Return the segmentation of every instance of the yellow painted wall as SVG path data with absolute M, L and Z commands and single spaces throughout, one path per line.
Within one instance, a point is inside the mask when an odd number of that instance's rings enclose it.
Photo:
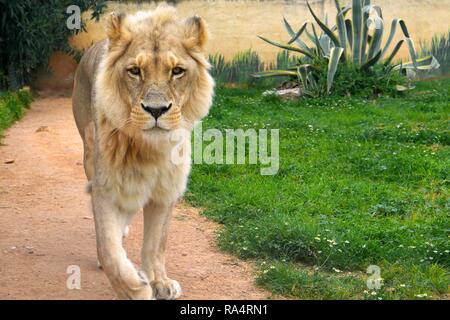
M 211 33 L 211 39 L 207 49 L 211 53 L 221 52 L 228 59 L 232 58 L 237 52 L 252 48 L 258 52 L 265 62 L 273 61 L 276 56 L 278 49 L 263 42 L 256 35 L 261 35 L 274 40 L 285 41 L 289 38 L 281 21 L 284 15 L 296 29 L 306 20 L 313 20 L 305 5 L 305 0 L 215 0 L 186 0 L 177 4 L 179 15 L 183 17 L 196 14 L 202 16 L 208 23 Z M 450 0 L 373 0 L 372 2 L 381 6 L 389 29 L 391 18 L 399 17 L 404 18 L 418 49 L 420 39 L 430 39 L 434 34 L 447 32 L 450 27 Z M 51 58 L 50 67 L 54 73 L 50 76 L 41 77 L 35 84 L 36 88 L 42 91 L 60 92 L 64 89 L 70 92 L 76 63 L 71 58 L 56 52 Z M 85 48 L 105 37 L 102 24 L 90 21 L 87 26 L 87 33 L 82 33 L 69 40 L 75 48 Z M 130 12 L 154 8 L 156 4 L 133 4 L 125 5 L 112 1 L 107 10 Z M 313 8 L 322 18 L 325 12 L 329 13 L 331 23 L 335 14 L 334 0 L 314 1 Z M 407 50 L 405 45 L 400 54 L 403 58 L 407 56 Z M 397 37 L 399 40 L 400 32 Z

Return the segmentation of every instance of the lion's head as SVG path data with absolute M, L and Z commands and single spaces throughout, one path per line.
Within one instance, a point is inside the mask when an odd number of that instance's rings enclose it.
M 112 13 L 108 19 L 106 29 L 108 44 L 101 63 L 96 83 L 96 99 L 101 121 L 107 121 L 116 130 L 120 130 L 131 136 L 144 138 L 166 133 L 179 128 L 191 128 L 193 123 L 207 114 L 212 101 L 214 83 L 208 72 L 209 66 L 204 53 L 207 36 L 207 29 L 204 21 L 196 16 L 183 20 L 178 18 L 173 7 L 160 7 L 151 12 L 141 12 L 131 15 Z

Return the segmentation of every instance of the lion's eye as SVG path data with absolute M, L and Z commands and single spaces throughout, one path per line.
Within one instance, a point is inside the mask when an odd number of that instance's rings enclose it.
M 139 76 L 141 71 L 140 68 L 135 66 L 136 67 L 132 67 L 128 69 L 128 71 L 131 75 L 138 76 Z
M 174 76 L 178 76 L 182 75 L 185 71 L 183 68 L 179 67 L 176 67 L 172 69 L 172 75 Z

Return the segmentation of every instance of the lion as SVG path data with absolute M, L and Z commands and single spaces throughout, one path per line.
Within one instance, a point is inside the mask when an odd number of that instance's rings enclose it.
M 106 22 L 106 39 L 93 45 L 85 52 L 76 71 L 72 101 L 74 118 L 83 142 L 84 152 L 84 167 L 91 196 L 95 225 L 98 260 L 118 297 L 122 299 L 177 299 L 181 294 L 181 288 L 178 282 L 168 278 L 165 267 L 165 250 L 169 224 L 175 203 L 185 191 L 190 169 L 191 148 L 190 141 L 194 123 L 207 115 L 212 103 L 214 87 L 214 82 L 209 73 L 210 66 L 205 56 L 208 31 L 204 20 L 197 16 L 180 20 L 173 7 L 166 6 L 133 14 L 111 13 Z M 132 216 L 143 207 L 144 218 L 144 236 L 141 254 L 141 267 L 139 272 L 127 257 L 122 242 Z M 172 161 L 173 148 L 181 143 L 185 149 L 179 155 L 183 161 Z M 173 133 L 182 130 L 187 134 L 178 135 L 178 140 L 172 139 Z

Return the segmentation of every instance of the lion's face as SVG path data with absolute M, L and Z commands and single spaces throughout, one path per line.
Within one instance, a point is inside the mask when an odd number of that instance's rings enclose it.
M 104 65 L 103 85 L 101 86 L 110 96 L 109 106 L 103 106 L 104 116 L 112 123 L 114 127 L 130 134 L 144 136 L 164 132 L 169 132 L 183 126 L 184 122 L 194 121 L 206 114 L 211 102 L 213 83 L 207 71 L 209 66 L 203 55 L 203 50 L 206 39 L 206 27 L 200 18 L 194 17 L 185 21 L 178 21 L 172 9 L 167 8 L 151 13 L 139 13 L 129 17 L 122 15 L 112 15 L 107 29 L 109 40 L 109 45 Z M 199 94 L 205 97 L 199 100 Z M 100 93 L 105 97 L 105 92 Z
M 130 97 L 130 118 L 133 125 L 140 128 L 144 131 L 150 131 L 156 129 L 171 130 L 179 127 L 182 118 L 181 109 L 184 103 L 185 93 L 198 78 L 196 62 L 189 56 L 183 48 L 180 40 L 168 34 L 166 41 L 153 42 L 147 41 L 149 37 L 141 35 L 135 38 L 126 55 L 118 61 L 117 68 L 122 71 L 123 86 L 122 91 L 125 95 Z

